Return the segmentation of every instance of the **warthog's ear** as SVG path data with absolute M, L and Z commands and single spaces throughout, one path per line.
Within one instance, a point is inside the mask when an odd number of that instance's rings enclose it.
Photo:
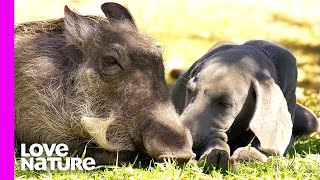
M 105 3 L 101 5 L 101 8 L 104 13 L 111 23 L 115 20 L 126 20 L 132 23 L 134 27 L 135 29 L 136 27 L 136 26 L 133 18 L 131 14 L 126 8 L 119 4 L 115 3 Z
M 256 102 L 254 114 L 249 126 L 259 140 L 260 142 L 259 149 L 271 155 L 283 155 L 291 139 L 293 123 L 292 124 L 291 116 L 288 110 L 287 103 L 281 90 L 271 77 L 261 73 L 258 78 L 253 80 L 253 89 L 255 93 L 256 97 Z
M 92 24 L 87 18 L 76 13 L 72 11 L 66 6 L 64 8 L 65 19 L 64 21 L 65 23 L 66 35 L 71 44 L 77 45 L 81 45 L 81 44 L 90 34 L 90 33 L 94 28 Z

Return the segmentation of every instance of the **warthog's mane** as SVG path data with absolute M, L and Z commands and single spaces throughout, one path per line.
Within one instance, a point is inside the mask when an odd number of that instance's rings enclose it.
M 56 19 L 52 19 L 36 21 L 26 22 L 20 23 L 15 25 L 14 28 L 14 33 L 17 34 L 21 35 L 22 34 L 33 34 L 47 32 L 55 31 L 56 32 L 60 32 L 64 31 L 65 27 L 64 26 L 64 18 L 60 18 Z M 83 16 L 83 17 L 94 20 L 101 20 L 105 19 L 105 20 L 107 19 L 99 16 Z
M 62 32 L 64 28 L 64 19 L 62 18 L 58 19 L 48 20 L 43 21 L 39 21 L 27 22 L 15 25 L 14 29 L 14 33 L 19 35 L 26 34 L 33 34 L 47 32 L 53 31 L 58 32 Z
M 107 28 L 110 34 L 113 38 L 117 36 L 124 36 L 127 42 L 131 44 L 132 52 L 136 54 L 137 53 L 142 52 L 145 54 L 149 54 L 153 56 L 161 56 L 162 51 L 161 46 L 157 45 L 152 38 L 144 34 L 139 33 L 139 31 L 135 30 L 134 26 L 131 22 L 127 21 L 120 20 L 116 21 L 111 24 L 107 18 L 102 16 L 96 16 L 90 15 L 84 16 L 80 15 L 80 17 L 84 18 L 90 21 L 94 24 L 95 29 L 91 29 L 92 33 L 96 33 L 101 34 L 101 30 Z M 58 19 L 53 19 L 37 21 L 27 22 L 16 24 L 14 27 L 15 36 L 34 35 L 43 33 L 50 34 L 66 34 L 65 22 L 65 18 L 60 18 Z M 130 36 L 134 36 L 136 38 L 130 38 Z

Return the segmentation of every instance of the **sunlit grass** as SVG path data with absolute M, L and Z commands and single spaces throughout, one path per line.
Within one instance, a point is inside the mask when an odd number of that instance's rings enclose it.
M 214 170 L 210 172 L 207 172 L 202 168 L 193 163 L 189 163 L 181 167 L 171 160 L 164 163 L 153 163 L 150 166 L 141 168 L 134 168 L 130 166 L 117 167 L 113 166 L 100 166 L 97 170 L 85 172 L 85 171 L 34 171 L 23 171 L 19 170 L 20 166 L 18 161 L 16 161 L 15 172 L 16 179 L 39 179 L 43 180 L 52 179 L 121 179 L 162 179 L 166 180 L 179 179 L 257 179 L 316 179 L 320 177 L 320 154 L 311 154 L 319 152 L 320 143 L 319 142 L 319 137 L 314 135 L 307 138 L 303 138 L 295 143 L 295 150 L 285 157 L 270 157 L 266 163 L 258 162 L 251 162 L 240 164 L 237 172 L 228 171 L 223 173 L 219 170 Z

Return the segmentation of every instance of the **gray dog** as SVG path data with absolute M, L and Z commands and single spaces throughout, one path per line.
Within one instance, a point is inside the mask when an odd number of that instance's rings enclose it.
M 249 41 L 242 45 L 230 43 L 221 43 L 214 46 L 185 73 L 179 78 L 173 88 L 172 96 L 175 106 L 181 115 L 181 120 L 191 131 L 194 143 L 193 148 L 199 160 L 218 167 L 225 168 L 229 167 L 234 168 L 239 161 L 257 160 L 266 161 L 269 155 L 283 155 L 293 143 L 294 138 L 303 135 L 319 130 L 319 124 L 317 118 L 311 111 L 296 103 L 295 91 L 297 83 L 297 70 L 295 57 L 287 50 L 275 44 L 264 41 Z

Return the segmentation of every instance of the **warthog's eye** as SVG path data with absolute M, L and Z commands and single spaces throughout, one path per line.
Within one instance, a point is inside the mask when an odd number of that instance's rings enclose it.
M 105 75 L 110 76 L 115 75 L 120 72 L 126 70 L 126 69 L 130 64 L 129 58 L 127 54 L 126 49 L 122 46 L 118 44 L 109 44 L 108 47 L 107 47 L 103 50 L 101 58 L 99 60 L 99 68 L 102 74 Z
M 109 55 L 111 56 L 106 56 L 101 58 L 99 62 L 99 68 L 103 74 L 108 75 L 113 75 L 117 73 L 121 70 L 121 67 L 117 60 L 117 57 L 113 56 Z
M 118 65 L 116 58 L 112 57 L 113 56 L 110 56 L 102 58 L 103 60 L 102 61 L 102 65 L 105 66 L 109 66 Z

